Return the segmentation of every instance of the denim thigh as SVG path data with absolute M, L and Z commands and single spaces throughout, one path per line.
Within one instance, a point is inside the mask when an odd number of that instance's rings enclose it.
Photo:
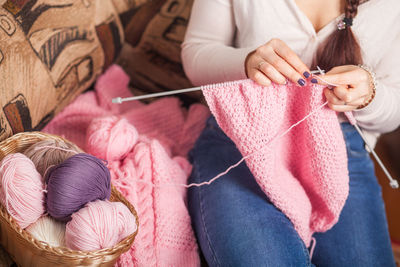
M 374 165 L 367 151 L 366 151 L 364 142 L 354 127 L 347 123 L 341 123 L 342 130 L 346 143 L 348 157 L 349 181 L 349 195 L 338 221 L 331 229 L 324 233 L 318 233 L 314 235 L 317 241 L 312 261 L 316 266 L 349 267 L 365 266 L 384 267 L 395 266 L 389 235 L 383 199 L 382 198 L 381 188 L 377 181 L 374 171 Z
M 202 251 L 207 261 L 210 266 L 253 266 L 257 267 L 268 266 L 311 266 L 308 251 L 289 219 L 269 201 L 256 182 L 246 165 L 243 163 L 209 185 L 189 189 L 188 195 L 189 209 L 196 235 Z M 222 131 L 218 126 L 214 118 L 210 118 L 205 129 L 191 152 L 191 160 L 193 164 L 193 170 L 189 181 L 197 183 L 207 181 L 241 159 L 241 155 L 234 144 Z
M 342 128 L 347 148 L 350 179 L 350 192 L 338 222 L 330 231 L 313 235 L 317 241 L 311 264 L 308 251 L 288 218 L 269 201 L 256 182 L 244 162 L 210 185 L 188 189 L 189 210 L 199 244 L 207 261 L 210 266 L 315 266 L 385 266 L 394 266 L 383 202 L 380 187 L 374 174 L 373 164 L 359 135 L 351 125 L 344 123 Z M 234 144 L 221 130 L 212 116 L 191 153 L 191 160 L 193 164 L 193 171 L 189 181 L 197 183 L 207 181 L 241 159 L 241 155 Z

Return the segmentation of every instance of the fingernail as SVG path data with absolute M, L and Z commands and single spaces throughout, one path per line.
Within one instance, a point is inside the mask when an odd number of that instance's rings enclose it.
M 314 78 L 312 80 L 311 78 L 311 83 L 315 83 L 314 84 L 318 83 L 318 80 Z
M 262 81 L 264 82 L 260 83 L 261 85 L 266 86 L 270 86 L 271 83 L 268 81 Z
M 306 83 L 304 79 L 300 79 L 299 78 L 298 83 L 300 86 L 304 86 Z
M 312 75 L 310 73 L 306 71 L 306 72 L 303 73 L 303 76 L 306 78 L 308 78 Z

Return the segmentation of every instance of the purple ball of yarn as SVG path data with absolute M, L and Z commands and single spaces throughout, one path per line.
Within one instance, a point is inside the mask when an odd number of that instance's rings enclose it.
M 102 200 L 109 199 L 111 194 L 111 182 L 110 173 L 108 169 L 101 160 L 91 155 L 83 153 L 72 156 L 60 164 L 50 168 L 46 176 L 47 186 L 47 191 L 46 204 L 48 213 L 57 220 L 65 222 L 71 220 L 71 215 L 83 207 L 89 202 L 94 201 L 98 199 Z

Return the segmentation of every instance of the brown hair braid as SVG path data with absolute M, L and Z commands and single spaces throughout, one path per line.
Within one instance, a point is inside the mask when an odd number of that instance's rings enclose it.
M 347 65 L 353 65 L 362 64 L 361 50 L 358 42 L 351 29 L 351 25 L 346 25 L 345 29 L 339 30 L 339 29 L 332 33 L 322 45 L 318 48 L 316 56 L 314 62 L 313 67 L 319 66 L 322 69 L 328 71 L 332 68 L 336 66 Z M 346 0 L 345 11 L 345 19 L 347 22 L 352 20 L 357 14 L 359 3 L 360 5 L 360 0 Z

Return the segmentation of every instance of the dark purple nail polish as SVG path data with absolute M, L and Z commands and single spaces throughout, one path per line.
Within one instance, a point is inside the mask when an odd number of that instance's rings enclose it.
M 300 86 L 304 86 L 306 83 L 304 79 L 300 79 L 299 78 L 298 83 Z
M 308 78 L 312 75 L 310 73 L 306 71 L 306 72 L 303 73 L 303 76 L 306 78 Z
M 314 84 L 318 83 L 318 80 L 314 78 L 312 80 L 311 78 L 311 83 L 315 83 Z

